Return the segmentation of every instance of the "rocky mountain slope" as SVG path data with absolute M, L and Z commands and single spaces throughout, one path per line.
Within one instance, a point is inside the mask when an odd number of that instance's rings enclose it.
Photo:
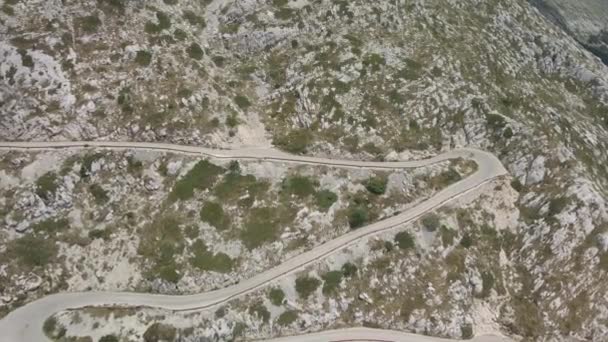
M 562 28 L 593 53 L 600 57 L 605 64 L 608 64 L 608 2 L 600 0 L 574 1 L 567 0 L 532 0 L 531 4 L 537 7 L 542 14 Z
M 420 150 L 434 152 L 457 146 L 476 146 L 496 153 L 514 177 L 494 190 L 511 202 L 485 211 L 464 205 L 457 231 L 470 233 L 470 248 L 454 242 L 443 252 L 424 252 L 421 257 L 444 270 L 436 275 L 408 267 L 408 261 L 382 261 L 430 281 L 404 285 L 407 277 L 386 278 L 386 284 L 422 295 L 425 300 L 371 315 L 375 308 L 363 307 L 360 322 L 457 337 L 476 332 L 483 326 L 475 317 L 488 317 L 503 332 L 529 340 L 599 340 L 608 339 L 608 229 L 606 205 L 608 189 L 608 67 L 561 28 L 524 0 L 403 0 L 389 1 L 337 0 L 147 1 L 94 0 L 74 2 L 5 1 L 1 15 L 0 72 L 1 139 L 9 140 L 54 139 L 118 139 L 170 141 L 220 146 L 272 143 L 290 152 L 383 159 L 402 151 Z M 354 283 L 340 281 L 342 294 L 354 300 Z M 489 291 L 478 285 L 489 275 L 496 281 Z M 582 25 L 569 25 L 571 31 L 600 34 Z M 502 225 L 487 217 L 517 217 Z M 316 315 L 327 310 L 319 296 Z M 245 326 L 257 332 L 263 320 Z M 250 311 L 252 317 L 263 317 L 259 307 Z M 304 325 L 308 330 L 323 329 L 325 322 L 316 326 Z M 431 286 L 443 295 L 435 297 L 428 293 Z M 265 333 L 275 333 L 270 324 Z

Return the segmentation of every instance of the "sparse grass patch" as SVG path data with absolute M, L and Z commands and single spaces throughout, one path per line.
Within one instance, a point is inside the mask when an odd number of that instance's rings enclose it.
M 299 295 L 301 299 L 306 299 L 313 293 L 317 290 L 321 283 L 320 279 L 306 275 L 297 277 L 295 283 L 295 288 Z

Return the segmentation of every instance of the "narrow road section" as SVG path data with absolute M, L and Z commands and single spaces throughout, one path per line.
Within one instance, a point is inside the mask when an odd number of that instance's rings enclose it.
M 248 148 L 224 150 L 161 143 L 92 141 L 88 142 L 0 142 L 0 150 L 24 151 L 70 149 L 143 150 L 195 155 L 212 159 L 268 161 L 346 168 L 360 168 L 376 170 L 400 169 L 421 167 L 456 158 L 470 159 L 477 163 L 478 170 L 468 177 L 443 189 L 427 200 L 400 214 L 347 233 L 290 259 L 275 267 L 232 286 L 194 295 L 163 295 L 127 292 L 76 292 L 52 294 L 27 304 L 10 313 L 0 321 L 0 342 L 39 342 L 48 341 L 42 330 L 43 323 L 51 315 L 62 310 L 104 305 L 137 306 L 157 307 L 177 312 L 210 309 L 257 290 L 280 278 L 298 271 L 348 246 L 365 237 L 396 228 L 417 219 L 426 213 L 460 196 L 473 190 L 499 176 L 507 174 L 506 170 L 498 159 L 491 153 L 471 148 L 456 149 L 428 159 L 404 161 L 380 162 L 356 161 L 293 155 L 270 148 Z M 441 342 L 447 340 L 386 330 L 361 329 L 347 329 L 330 331 L 318 334 L 294 336 L 275 340 L 293 342 L 367 339 L 424 342 L 428 341 Z M 493 342 L 495 337 L 480 337 L 479 342 Z

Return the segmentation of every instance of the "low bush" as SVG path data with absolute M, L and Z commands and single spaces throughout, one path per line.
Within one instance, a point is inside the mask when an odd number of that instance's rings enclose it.
M 149 326 L 143 334 L 143 338 L 144 342 L 156 342 L 175 341 L 177 334 L 177 329 L 171 325 L 159 323 L 154 323 Z
M 404 231 L 396 234 L 394 240 L 397 245 L 400 249 L 406 250 L 413 249 L 415 246 L 415 241 L 414 237 L 408 232 Z
M 299 154 L 302 154 L 306 152 L 312 142 L 312 133 L 308 130 L 302 129 L 292 131 L 285 135 L 275 137 L 273 140 L 273 143 L 280 148 L 288 152 Z
M 94 199 L 96 204 L 101 205 L 105 204 L 109 201 L 109 197 L 107 193 L 100 185 L 96 184 L 92 184 L 89 186 L 89 190 Z
M 200 212 L 201 220 L 208 223 L 214 227 L 219 230 L 227 230 L 230 226 L 230 219 L 224 212 L 222 207 L 219 203 L 213 202 L 205 202 Z
M 282 188 L 284 192 L 290 195 L 294 195 L 299 198 L 303 199 L 315 193 L 315 183 L 310 177 L 298 175 L 287 176 L 283 181 Z
M 216 165 L 212 164 L 206 160 L 202 160 L 195 165 L 188 173 L 176 182 L 169 196 L 170 200 L 186 200 L 194 196 L 194 189 L 203 190 L 210 188 L 213 185 L 220 174 L 224 172 L 224 169 Z
M 282 326 L 287 326 L 291 324 L 297 320 L 298 316 L 298 311 L 294 310 L 289 310 L 284 312 L 277 318 L 277 323 Z
M 427 231 L 432 232 L 436 231 L 440 224 L 440 220 L 439 216 L 433 213 L 431 213 L 426 215 L 422 218 L 421 222 L 423 226 Z
M 338 198 L 337 194 L 329 190 L 321 190 L 315 194 L 315 198 L 317 207 L 323 211 L 327 211 L 337 200 Z
M 343 275 L 342 271 L 331 271 L 326 273 L 321 277 L 324 281 L 323 288 L 322 286 L 322 291 L 324 295 L 330 295 L 336 292 L 342 280 Z
M 367 190 L 372 193 L 376 195 L 381 195 L 385 193 L 387 185 L 388 179 L 385 177 L 379 176 L 375 176 L 370 178 L 364 184 Z
M 189 57 L 196 60 L 200 60 L 204 57 L 204 52 L 200 46 L 200 45 L 196 43 L 192 43 L 186 50 L 186 53 L 187 51 Z
M 249 307 L 248 311 L 250 315 L 253 315 L 259 318 L 265 323 L 269 322 L 270 317 L 270 313 L 264 304 L 260 301 L 253 304 Z
M 54 197 L 55 193 L 58 188 L 57 179 L 57 175 L 53 172 L 48 172 L 37 179 L 36 184 L 36 194 L 41 198 L 46 201 Z
M 349 262 L 346 262 L 342 267 L 341 269 L 344 277 L 349 278 L 354 276 L 357 274 L 358 270 L 357 266 Z
M 248 109 L 251 105 L 251 103 L 247 97 L 243 95 L 239 95 L 235 96 L 234 100 L 238 107 L 244 110 Z
M 305 275 L 306 276 L 301 276 L 296 279 L 295 284 L 295 288 L 301 298 L 304 299 L 308 298 L 311 294 L 315 292 L 322 282 L 319 279 Z
M 362 206 L 357 206 L 349 209 L 348 214 L 348 222 L 351 229 L 359 228 L 363 226 L 368 222 L 369 218 L 369 214 L 366 208 Z
M 148 51 L 143 50 L 139 50 L 136 54 L 135 61 L 137 64 L 144 67 L 149 65 L 151 62 L 152 58 L 152 54 Z
M 280 288 L 274 288 L 269 291 L 268 297 L 271 303 L 276 306 L 280 306 L 282 305 L 285 298 L 285 296 L 284 291 Z

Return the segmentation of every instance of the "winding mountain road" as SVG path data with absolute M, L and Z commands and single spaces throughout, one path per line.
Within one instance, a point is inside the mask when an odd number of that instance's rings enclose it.
M 242 160 L 262 160 L 300 164 L 307 164 L 346 168 L 361 168 L 377 170 L 412 168 L 424 166 L 456 158 L 474 159 L 478 166 L 478 170 L 468 177 L 440 191 L 427 200 L 400 214 L 355 230 L 292 258 L 273 268 L 230 287 L 198 294 L 176 296 L 126 292 L 77 292 L 52 294 L 27 304 L 11 312 L 0 321 L 0 342 L 39 342 L 47 340 L 42 330 L 43 322 L 52 314 L 62 310 L 102 305 L 143 306 L 156 307 L 174 311 L 193 311 L 212 308 L 259 289 L 279 278 L 298 271 L 359 240 L 364 237 L 395 228 L 418 218 L 422 215 L 468 192 L 497 177 L 508 173 L 494 154 L 470 148 L 453 150 L 429 159 L 407 161 L 379 162 L 354 161 L 293 155 L 269 148 L 249 148 L 226 150 L 158 143 L 112 142 L 95 141 L 91 142 L 0 142 L 0 150 L 26 151 L 31 150 L 80 149 L 144 150 L 196 155 L 213 159 Z M 363 340 L 390 341 L 440 342 L 447 340 L 393 331 L 356 328 L 289 337 L 275 340 L 294 342 L 317 341 L 359 341 Z M 492 336 L 483 336 L 475 339 L 480 342 L 498 341 Z

